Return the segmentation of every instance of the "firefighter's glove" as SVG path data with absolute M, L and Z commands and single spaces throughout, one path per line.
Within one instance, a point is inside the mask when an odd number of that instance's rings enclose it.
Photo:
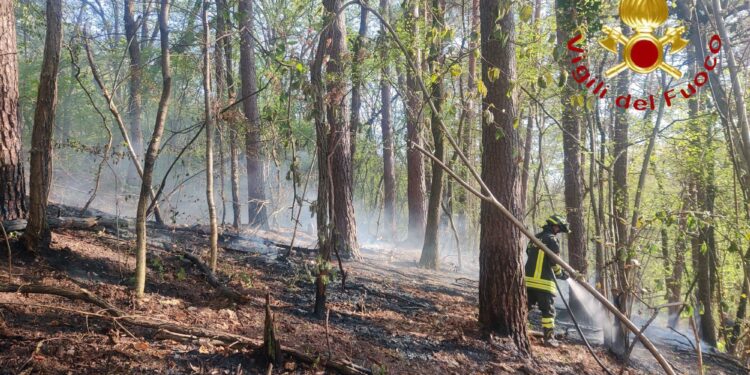
M 575 280 L 579 282 L 584 283 L 586 282 L 586 278 L 585 277 L 582 273 L 578 272 L 575 272 L 575 274 L 573 276 Z

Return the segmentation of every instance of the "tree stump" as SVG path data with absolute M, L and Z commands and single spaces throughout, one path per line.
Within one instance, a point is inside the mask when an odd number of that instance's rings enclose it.
M 275 331 L 275 324 L 273 314 L 271 313 L 270 300 L 270 293 L 267 293 L 266 298 L 265 317 L 263 341 L 263 346 L 259 354 L 261 363 L 265 366 L 271 364 L 277 367 L 282 366 L 282 358 L 283 354 L 281 349 L 280 344 L 276 338 Z

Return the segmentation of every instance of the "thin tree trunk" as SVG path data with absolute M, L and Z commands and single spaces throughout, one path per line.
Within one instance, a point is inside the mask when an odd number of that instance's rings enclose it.
M 717 29 L 721 38 L 722 44 L 727 60 L 727 67 L 729 69 L 733 95 L 735 102 L 739 131 L 743 145 L 742 150 L 746 161 L 750 164 L 750 122 L 748 119 L 746 104 L 741 82 L 739 80 L 739 70 L 736 59 L 731 40 L 726 29 L 724 19 L 721 2 L 717 0 L 712 0 L 713 14 Z
M 323 78 L 323 61 L 327 52 L 327 41 L 329 37 L 329 27 L 326 27 L 321 33 L 311 69 L 311 84 L 314 100 L 314 108 L 313 113 L 315 118 L 318 172 L 318 193 L 315 208 L 319 254 L 318 258 L 318 274 L 316 278 L 314 314 L 321 319 L 326 312 L 327 288 L 329 269 L 328 265 L 331 259 L 331 225 L 329 221 L 329 207 L 331 203 L 329 199 L 329 187 L 330 175 L 327 162 L 329 156 L 328 145 L 328 136 L 330 127 L 326 120 L 325 101 L 325 92 Z
M 19 115 L 19 96 L 18 67 L 14 5 L 12 1 L 1 1 L 0 6 L 0 85 L 4 91 L 0 98 L 0 221 L 20 219 L 26 217 L 27 211 L 25 199 L 25 187 L 23 161 L 21 150 L 22 144 L 21 133 L 22 125 Z
M 567 236 L 570 262 L 575 269 L 585 275 L 588 271 L 586 237 L 586 230 L 583 219 L 584 209 L 583 203 L 585 198 L 583 184 L 583 176 L 581 147 L 582 121 L 583 108 L 571 105 L 573 96 L 580 95 L 579 85 L 572 76 L 568 76 L 560 97 L 561 105 L 563 109 L 562 119 L 563 135 L 564 167 L 564 186 L 567 217 L 572 232 Z M 558 61 L 562 70 L 567 70 L 573 52 L 567 48 L 567 43 L 574 34 L 577 26 L 576 9 L 576 0 L 556 0 L 555 5 L 557 24 L 557 33 L 558 49 L 569 52 Z
M 439 246 L 440 210 L 443 192 L 443 178 L 444 172 L 439 166 L 437 161 L 432 162 L 432 176 L 428 206 L 424 242 L 420 260 L 420 267 L 437 270 L 439 266 Z M 431 124 L 434 147 L 434 155 L 442 163 L 444 159 L 444 144 L 443 133 L 438 124 L 442 111 L 442 106 L 444 99 L 444 85 L 442 77 L 439 72 L 445 62 L 443 38 L 437 37 L 432 40 L 430 51 L 430 68 L 438 75 L 438 79 L 432 83 L 431 92 L 431 97 L 437 112 L 431 113 Z M 445 0 L 432 0 L 432 27 L 441 34 L 444 27 Z
M 631 272 L 631 267 L 627 267 L 631 257 L 628 250 L 629 242 L 629 214 L 628 176 L 628 152 L 629 142 L 628 138 L 629 128 L 627 111 L 618 107 L 614 111 L 613 151 L 614 155 L 613 172 L 611 185 L 613 221 L 616 233 L 616 238 L 617 290 L 615 296 L 616 305 L 625 316 L 629 317 L 631 304 L 629 276 Z M 626 327 L 622 324 L 618 324 L 618 328 L 615 333 L 614 342 L 609 348 L 617 355 L 624 355 L 629 345 L 629 339 Z M 617 96 L 627 95 L 631 75 L 627 72 L 623 72 L 619 76 L 616 86 Z
M 750 247 L 748 247 L 743 258 L 743 276 L 742 290 L 736 313 L 734 324 L 730 336 L 727 340 L 727 348 L 730 353 L 735 353 L 738 343 L 737 341 L 742 334 L 742 328 L 747 324 L 746 315 L 747 317 L 748 296 L 750 296 Z
M 210 234 L 209 240 L 210 250 L 210 266 L 212 271 L 216 272 L 218 252 L 218 235 L 217 218 L 214 197 L 214 173 L 213 150 L 213 135 L 215 124 L 215 119 L 213 115 L 213 105 L 211 87 L 210 44 L 210 37 L 207 13 L 208 2 L 203 0 L 202 8 L 203 40 L 203 80 L 204 102 L 204 114 L 206 142 L 206 194 L 209 218 Z
M 420 90 L 417 77 L 421 72 L 414 74 L 407 74 L 406 109 L 407 145 L 407 194 L 408 216 L 408 242 L 413 245 L 420 246 L 424 238 L 425 226 L 425 197 L 426 191 L 425 180 L 425 168 L 422 154 L 412 146 L 422 146 L 422 94 Z M 419 43 L 420 2 L 416 0 L 406 0 L 406 28 L 411 31 L 407 37 L 407 42 L 413 55 L 406 57 L 413 59 L 418 69 L 422 66 L 421 50 Z
M 389 79 L 391 72 L 389 60 L 389 49 L 387 41 L 385 27 L 381 25 L 381 32 L 384 38 L 381 46 L 381 57 L 382 63 L 380 89 L 381 87 L 381 102 L 382 106 L 381 115 L 381 128 L 383 140 L 384 188 L 384 226 L 390 238 L 395 238 L 396 230 L 395 216 L 396 184 L 395 167 L 394 144 L 391 116 L 391 102 L 392 96 L 390 83 Z M 389 9 L 389 4 L 388 0 L 380 0 L 381 15 L 388 21 Z
M 154 130 L 145 156 L 141 189 L 137 206 L 136 221 L 136 293 L 139 298 L 143 297 L 145 291 L 146 273 L 146 253 L 147 249 L 146 214 L 149 198 L 152 193 L 151 188 L 153 177 L 153 172 L 161 141 L 168 112 L 171 93 L 172 81 L 170 69 L 169 32 L 168 26 L 169 6 L 169 0 L 161 0 L 159 19 L 161 58 L 162 90 L 156 116 Z
M 243 109 L 247 121 L 246 144 L 247 173 L 248 185 L 248 202 L 249 224 L 253 227 L 268 228 L 268 223 L 265 193 L 265 177 L 263 173 L 263 162 L 261 158 L 261 130 L 260 117 L 257 100 L 257 95 L 253 95 L 257 90 L 254 46 L 255 42 L 251 33 L 254 31 L 253 24 L 254 13 L 253 8 L 253 0 L 239 0 L 239 18 L 241 32 L 240 57 L 240 68 L 242 79 L 242 96 L 248 98 L 243 101 Z
M 367 31 L 367 9 L 361 6 L 360 15 L 360 21 L 358 35 L 354 40 L 353 47 L 352 81 L 350 122 L 351 126 L 351 155 L 353 159 L 356 154 L 357 135 L 360 129 L 361 123 L 360 117 L 361 105 L 362 71 L 362 66 L 364 63 L 367 50 L 363 48 Z
M 227 0 L 217 0 L 217 16 L 216 21 L 218 38 L 217 43 L 221 48 L 221 52 L 225 61 L 224 65 L 226 78 L 225 81 L 228 97 L 228 102 L 233 103 L 236 95 L 235 91 L 232 44 L 231 33 L 228 32 L 231 28 L 231 18 L 229 15 L 229 8 L 227 5 Z M 232 197 L 233 221 L 233 226 L 237 231 L 241 224 L 241 204 L 239 174 L 239 142 L 240 132 L 238 131 L 239 125 L 236 119 L 238 117 L 231 114 L 227 116 L 228 120 L 230 161 L 230 174 Z
M 138 26 L 135 20 L 135 0 L 126 0 L 124 3 L 124 24 L 126 39 L 128 43 L 128 53 L 130 61 L 130 70 L 128 108 L 127 113 L 129 125 L 129 131 L 133 149 L 140 161 L 143 152 L 142 117 L 142 70 L 140 43 L 138 36 Z M 128 169 L 127 183 L 134 186 L 138 184 L 140 177 L 132 163 Z
M 225 139 L 227 127 L 227 123 L 219 115 L 219 109 L 229 102 L 225 99 L 226 79 L 224 52 L 223 44 L 220 40 L 226 28 L 223 11 L 220 7 L 217 0 L 216 6 L 214 51 L 213 58 L 215 62 L 215 97 L 212 107 L 212 113 L 214 113 L 214 122 L 217 134 L 215 138 L 218 146 L 219 162 L 219 191 L 221 202 L 221 220 L 219 225 L 223 227 L 226 223 L 227 207 L 227 201 L 225 188 L 226 174 L 226 158 L 225 147 L 226 143 Z
M 52 237 L 48 226 L 46 212 L 53 170 L 53 149 L 52 145 L 57 103 L 57 82 L 62 40 L 62 0 L 46 0 L 46 19 L 47 23 L 43 61 L 39 84 L 32 135 L 31 146 L 29 196 L 30 194 L 29 219 L 23 238 L 28 250 L 33 251 L 40 247 L 47 247 Z
M 481 0 L 482 79 L 487 87 L 487 95 L 483 103 L 483 110 L 491 112 L 493 116 L 483 116 L 482 137 L 483 150 L 482 159 L 482 178 L 497 199 L 516 217 L 523 217 L 524 206 L 521 200 L 521 171 L 515 160 L 521 149 L 520 137 L 514 125 L 518 113 L 517 102 L 517 91 L 511 88 L 516 76 L 515 37 L 515 13 L 509 1 Z M 527 332 L 527 319 L 526 294 L 522 258 L 525 243 L 522 233 L 500 214 L 495 207 L 483 201 L 481 207 L 480 263 L 479 292 L 479 322 L 486 328 L 498 334 L 512 339 L 521 354 L 530 355 L 531 350 Z M 499 26 L 508 42 L 504 44 L 499 40 L 496 30 Z M 509 10 L 499 17 L 499 7 Z M 499 69 L 502 73 L 498 78 L 493 69 Z

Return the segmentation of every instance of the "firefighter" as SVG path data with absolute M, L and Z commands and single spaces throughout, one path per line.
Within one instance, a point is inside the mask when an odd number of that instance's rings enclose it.
M 554 299 L 557 293 L 555 278 L 566 280 L 568 276 L 559 265 L 550 260 L 543 251 L 537 248 L 533 243 L 529 243 L 527 250 L 528 258 L 525 267 L 525 281 L 528 297 L 528 306 L 530 311 L 536 304 L 542 313 L 542 324 L 544 336 L 544 344 L 551 347 L 558 347 L 559 343 L 554 337 L 555 315 Z M 547 219 L 542 231 L 535 235 L 541 242 L 556 254 L 560 254 L 560 247 L 556 235 L 560 233 L 569 233 L 568 223 L 562 216 L 555 214 Z

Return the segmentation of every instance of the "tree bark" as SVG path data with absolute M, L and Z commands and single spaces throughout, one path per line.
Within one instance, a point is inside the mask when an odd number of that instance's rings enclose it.
M 618 107 L 614 107 L 613 154 L 614 159 L 611 185 L 613 220 L 616 236 L 615 244 L 616 248 L 617 280 L 616 289 L 613 294 L 618 308 L 625 316 L 630 317 L 630 305 L 631 305 L 629 276 L 631 272 L 629 250 L 629 204 L 628 183 L 627 179 L 628 171 L 629 123 L 627 111 Z M 621 356 L 625 354 L 629 344 L 629 339 L 626 327 L 622 324 L 618 324 L 613 338 L 614 342 L 609 347 L 616 355 Z M 626 71 L 620 74 L 616 84 L 616 96 L 627 95 L 630 81 L 630 73 Z
M 47 23 L 43 61 L 38 90 L 31 144 L 29 196 L 30 194 L 29 221 L 23 239 L 27 249 L 33 251 L 40 247 L 48 246 L 51 239 L 46 212 L 53 170 L 53 149 L 52 145 L 57 103 L 57 81 L 61 51 L 62 31 L 62 5 L 61 0 L 46 0 L 46 19 Z
M 25 198 L 25 187 L 23 163 L 21 152 L 22 143 L 21 134 L 22 125 L 19 119 L 19 109 L 18 66 L 16 38 L 15 16 L 13 2 L 3 0 L 0 4 L 0 86 L 4 91 L 0 98 L 0 221 L 11 220 L 25 218 L 27 213 Z
M 215 124 L 215 119 L 213 113 L 213 106 L 211 82 L 211 61 L 209 49 L 211 47 L 207 12 L 208 2 L 203 0 L 202 7 L 203 41 L 203 82 L 204 104 L 204 113 L 206 144 L 206 153 L 205 157 L 206 169 L 206 192 L 209 220 L 210 234 L 209 238 L 210 252 L 210 266 L 212 271 L 216 272 L 218 252 L 218 235 L 217 218 L 214 197 L 214 171 L 213 148 L 213 140 Z
M 750 296 L 750 278 L 747 276 L 750 275 L 750 248 L 749 246 L 745 253 L 743 259 L 743 276 L 742 290 L 735 317 L 734 326 L 732 327 L 732 331 L 727 341 L 727 348 L 730 353 L 735 353 L 737 348 L 738 340 L 742 334 L 742 330 L 746 323 L 748 300 L 748 296 Z
M 229 14 L 229 8 L 227 5 L 227 0 L 217 0 L 217 15 L 216 20 L 217 34 L 219 50 L 216 54 L 224 54 L 219 57 L 224 59 L 225 84 L 227 91 L 227 98 L 229 103 L 233 102 L 236 95 L 235 91 L 232 44 L 231 33 L 228 32 L 231 28 L 231 18 Z M 239 229 L 241 222 L 241 206 L 239 175 L 239 125 L 236 120 L 237 117 L 230 114 L 227 118 L 228 128 L 230 135 L 229 139 L 230 159 L 230 174 L 232 198 L 233 220 L 233 228 Z
M 145 291 L 146 273 L 146 253 L 147 249 L 146 214 L 150 195 L 154 169 L 168 112 L 172 85 L 172 79 L 170 69 L 169 30 L 168 26 L 169 6 L 169 0 L 161 0 L 159 16 L 162 86 L 162 91 L 157 111 L 154 129 L 145 157 L 141 187 L 136 214 L 136 293 L 139 298 L 143 297 Z
M 439 242 L 440 214 L 443 191 L 443 178 L 444 172 L 437 162 L 433 160 L 430 193 L 428 204 L 424 243 L 420 259 L 420 266 L 429 269 L 439 270 Z M 432 83 L 431 96 L 435 109 L 431 115 L 431 125 L 434 147 L 434 155 L 441 163 L 444 159 L 444 135 L 438 123 L 442 114 L 442 106 L 444 99 L 444 86 L 442 76 L 440 72 L 445 62 L 444 45 L 443 38 L 439 36 L 433 39 L 430 48 L 430 68 L 438 77 L 436 81 Z M 432 26 L 441 36 L 445 26 L 445 0 L 432 0 Z
M 360 21 L 358 34 L 354 41 L 353 46 L 352 82 L 351 99 L 351 111 L 350 115 L 351 137 L 351 155 L 353 159 L 356 154 L 357 135 L 361 124 L 360 116 L 361 106 L 362 69 L 367 51 L 363 48 L 367 31 L 367 9 L 361 6 L 360 17 Z
M 138 36 L 138 26 L 135 20 L 135 0 L 125 0 L 124 5 L 124 24 L 126 39 L 128 43 L 128 52 L 130 63 L 130 70 L 128 106 L 127 113 L 129 124 L 130 139 L 134 150 L 140 162 L 143 153 L 142 116 L 142 70 L 140 43 Z M 137 185 L 140 179 L 140 177 L 134 165 L 130 163 L 128 170 L 127 183 L 130 185 Z
M 426 192 L 424 160 L 422 154 L 411 145 L 422 146 L 422 96 L 417 77 L 421 72 L 414 74 L 407 74 L 406 109 L 407 145 L 407 194 L 408 216 L 408 242 L 413 245 L 420 246 L 424 238 L 425 224 L 425 196 Z M 406 21 L 406 28 L 411 31 L 407 37 L 407 42 L 413 55 L 408 57 L 413 59 L 417 68 L 421 68 L 421 50 L 419 46 L 419 34 L 420 2 L 416 0 L 407 0 Z
M 316 133 L 316 145 L 318 169 L 318 189 L 315 210 L 319 253 L 318 260 L 318 273 L 315 286 L 316 293 L 315 298 L 314 312 L 317 317 L 322 318 L 326 312 L 328 263 L 330 263 L 331 255 L 330 237 L 329 210 L 330 202 L 329 197 L 330 175 L 328 167 L 328 137 L 330 126 L 326 121 L 325 102 L 325 91 L 323 79 L 323 61 L 325 57 L 327 48 L 327 41 L 329 37 L 329 28 L 325 28 L 321 33 L 313 62 L 311 68 L 311 84 L 314 100 L 314 107 L 313 114 L 315 119 Z
M 396 230 L 396 214 L 395 210 L 396 198 L 396 183 L 395 168 L 394 145 L 391 114 L 391 102 L 392 96 L 389 78 L 391 73 L 389 58 L 389 46 L 387 37 L 385 27 L 381 25 L 381 32 L 383 39 L 381 45 L 381 65 L 382 63 L 380 89 L 381 87 L 381 103 L 382 107 L 381 116 L 381 130 L 383 139 L 384 191 L 384 228 L 390 232 L 389 238 L 395 238 Z M 380 0 L 381 15 L 387 22 L 389 19 L 389 4 L 388 0 Z
M 483 111 L 493 114 L 483 116 L 482 139 L 482 178 L 497 200 L 516 217 L 523 217 L 524 205 L 521 199 L 521 169 L 517 162 L 521 149 L 520 137 L 514 125 L 518 111 L 516 90 L 511 88 L 516 78 L 515 35 L 515 13 L 510 0 L 481 0 L 481 25 L 482 79 L 487 88 L 487 95 L 483 102 Z M 525 243 L 522 232 L 509 221 L 505 219 L 497 209 L 484 200 L 481 206 L 479 301 L 479 321 L 485 328 L 498 334 L 512 339 L 521 354 L 530 355 L 531 351 L 527 333 L 527 303 L 522 254 Z M 507 42 L 503 43 L 499 38 L 497 30 L 501 30 Z M 498 19 L 500 6 L 508 10 Z M 498 69 L 501 73 L 498 78 L 494 69 Z
M 588 270 L 587 257 L 586 230 L 583 219 L 584 211 L 584 197 L 581 143 L 583 109 L 571 105 L 571 99 L 576 95 L 583 95 L 577 82 L 569 75 L 562 91 L 560 99 L 563 110 L 562 120 L 564 161 L 564 189 L 567 217 L 571 231 L 568 238 L 569 262 L 578 271 L 586 276 Z M 556 0 L 555 5 L 557 24 L 557 33 L 558 49 L 569 52 L 558 62 L 562 71 L 567 71 L 573 53 L 565 46 L 575 32 L 577 26 L 576 9 L 576 0 Z
M 242 94 L 245 99 L 242 104 L 247 123 L 246 142 L 246 150 L 248 189 L 248 200 L 249 224 L 253 227 L 268 228 L 268 223 L 265 193 L 265 178 L 263 172 L 263 164 L 260 151 L 262 146 L 260 117 L 257 100 L 257 95 L 253 95 L 257 90 L 254 46 L 255 42 L 251 33 L 254 29 L 253 22 L 254 13 L 253 8 L 253 0 L 239 0 L 239 18 L 241 34 L 240 57 L 240 71 L 242 78 Z
M 332 206 L 331 219 L 334 224 L 333 231 L 331 238 L 334 251 L 340 256 L 347 258 L 359 258 L 359 249 L 353 203 L 352 155 L 350 153 L 351 130 L 347 119 L 347 111 L 345 99 L 347 92 L 346 82 L 340 78 L 345 70 L 344 66 L 347 53 L 345 20 L 343 14 L 339 14 L 332 22 L 329 31 L 330 44 L 328 51 L 329 60 L 326 65 L 326 117 L 330 128 L 328 157 L 324 160 L 329 163 L 330 179 L 330 202 Z M 335 13 L 343 5 L 343 0 L 323 0 L 323 4 L 329 13 Z
M 343 58 L 346 52 L 345 22 L 342 14 L 337 13 L 342 5 L 342 0 L 322 0 L 323 5 L 330 20 L 322 30 L 311 69 L 311 83 L 314 100 L 314 114 L 316 129 L 316 140 L 318 156 L 318 197 L 315 205 L 319 247 L 318 272 L 315 285 L 316 291 L 314 310 L 316 316 L 323 318 L 326 312 L 327 292 L 327 285 L 330 281 L 331 257 L 333 252 L 340 256 L 358 257 L 358 246 L 356 240 L 356 228 L 352 203 L 350 139 L 351 133 L 346 120 L 345 102 L 346 86 L 343 80 L 339 78 L 343 72 Z

